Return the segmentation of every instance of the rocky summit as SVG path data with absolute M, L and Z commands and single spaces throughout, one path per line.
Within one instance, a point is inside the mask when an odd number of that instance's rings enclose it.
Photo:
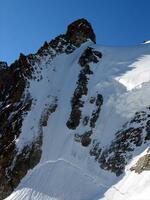
M 19 58 L 15 62 L 8 66 L 6 62 L 0 62 L 0 200 L 93 200 L 148 200 L 150 195 L 149 185 L 150 175 L 150 64 L 150 43 L 145 43 L 137 46 L 123 47 L 104 46 L 96 44 L 96 36 L 91 25 L 87 20 L 82 18 L 70 24 L 67 28 L 66 33 L 59 36 L 49 42 L 45 42 L 41 48 L 34 54 L 25 55 L 21 53 Z

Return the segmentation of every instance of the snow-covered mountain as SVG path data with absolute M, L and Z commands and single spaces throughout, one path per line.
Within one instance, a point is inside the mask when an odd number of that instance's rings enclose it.
M 49 43 L 45 42 L 36 54 L 31 54 L 27 56 L 20 54 L 20 58 L 14 63 L 8 67 L 6 63 L 0 61 L 0 200 L 4 199 L 9 200 L 128 200 L 150 200 L 150 43 L 145 43 L 137 46 L 125 47 L 121 47 L 101 46 L 96 44 L 96 37 L 90 24 L 86 19 L 80 19 L 69 25 L 66 33 L 57 37 Z

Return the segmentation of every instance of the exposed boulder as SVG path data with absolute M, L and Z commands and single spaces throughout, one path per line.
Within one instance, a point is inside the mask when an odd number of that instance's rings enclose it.
M 81 146 L 85 146 L 85 147 L 89 145 L 91 142 L 91 138 L 90 137 L 92 134 L 92 130 L 88 131 L 85 132 L 85 133 L 81 135 L 77 134 L 75 134 L 75 141 L 77 142 L 79 142 L 83 145 Z

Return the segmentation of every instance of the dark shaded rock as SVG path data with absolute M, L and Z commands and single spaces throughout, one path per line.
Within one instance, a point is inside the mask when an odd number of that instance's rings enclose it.
M 32 102 L 32 100 L 28 94 L 24 95 L 24 93 L 27 82 L 25 75 L 26 73 L 26 67 L 27 63 L 26 58 L 22 55 L 21 55 L 19 60 L 17 61 L 8 68 L 4 69 L 0 77 L 0 99 L 2 102 L 0 108 L 0 167 L 1 167 L 0 171 L 1 175 L 5 176 L 7 169 L 12 163 L 12 161 L 16 154 L 15 147 L 15 141 L 19 136 L 20 135 L 23 118 L 23 117 L 28 110 L 29 112 Z M 6 184 L 0 181 L 0 185 L 4 185 Z M 22 70 L 25 69 L 25 71 Z
M 75 141 L 77 142 L 79 142 L 83 145 L 81 146 L 85 146 L 85 147 L 89 145 L 91 142 L 91 138 L 90 138 L 92 134 L 92 133 L 91 129 L 90 131 L 88 131 L 81 135 L 77 134 L 75 134 Z
M 83 119 L 83 125 L 86 126 L 88 124 L 89 120 L 89 116 L 85 116 Z
M 102 58 L 102 53 L 93 49 L 94 48 L 88 47 L 81 56 L 79 60 L 79 62 L 82 67 L 92 62 L 94 63 L 98 63 L 100 58 Z
M 146 120 L 147 119 L 147 115 L 145 111 L 139 111 L 141 112 L 136 112 L 134 118 L 129 122 L 132 123 L 141 123 L 141 122 Z
M 17 156 L 14 162 L 14 166 L 13 168 L 8 170 L 8 176 L 12 177 L 11 178 L 9 182 L 11 184 L 12 188 L 16 188 L 18 184 L 19 184 L 21 179 L 25 176 L 29 169 L 31 169 L 39 163 L 41 156 L 42 152 L 41 148 L 42 144 L 42 136 L 41 134 L 38 138 L 29 145 L 25 146 L 20 154 L 18 155 Z
M 0 74 L 1 72 L 1 71 L 6 70 L 8 67 L 7 63 L 2 61 L 0 61 Z
M 124 172 L 125 166 L 127 163 L 125 159 L 124 160 L 124 156 L 119 153 L 116 153 L 115 156 L 109 157 L 108 157 L 106 162 L 106 158 L 105 160 L 107 152 L 103 152 L 103 153 L 99 160 L 100 164 L 100 167 L 105 170 L 111 170 L 111 172 L 113 172 L 117 175 L 115 176 L 119 176 Z
M 79 125 L 81 117 L 81 110 L 79 108 L 81 107 L 77 105 L 82 104 L 81 103 L 79 100 L 79 103 L 76 105 L 72 104 L 73 105 L 74 105 L 70 115 L 70 119 L 68 120 L 66 124 L 69 129 L 77 129 L 75 128 Z
M 53 56 L 51 57 L 55 56 L 53 51 L 50 50 L 53 49 L 55 50 L 57 54 L 64 53 L 64 52 L 68 54 L 71 53 L 78 47 L 89 39 L 95 43 L 96 43 L 96 37 L 92 28 L 91 24 L 85 19 L 79 19 L 72 23 L 68 26 L 66 34 L 59 35 L 59 36 L 54 39 L 50 42 L 49 43 L 45 42 L 43 46 L 37 51 L 37 55 L 44 56 L 46 56 L 50 54 Z M 98 52 L 96 53 L 99 58 L 99 54 Z
M 70 117 L 66 124 L 69 129 L 76 129 L 78 125 L 79 126 L 82 113 L 80 108 L 82 108 L 84 104 L 84 101 L 81 100 L 83 95 L 87 95 L 88 93 L 88 89 L 87 84 L 88 86 L 89 75 L 92 75 L 93 73 L 91 69 L 90 68 L 90 63 L 97 63 L 99 60 L 97 56 L 95 54 L 95 50 L 93 50 L 93 48 L 88 47 L 83 53 L 79 59 L 79 63 L 81 66 L 81 71 L 80 71 L 77 83 L 77 86 L 74 92 L 74 94 L 71 101 L 71 105 L 72 109 L 71 112 Z M 97 112 L 97 114 L 96 121 L 99 114 Z M 94 115 L 96 115 L 95 113 Z
M 81 138 L 81 142 L 82 146 L 86 146 L 85 147 L 89 145 L 91 142 L 91 138 L 87 135 L 83 135 L 82 140 Z
M 102 169 L 109 170 L 115 173 L 116 173 L 117 176 L 123 173 L 126 165 L 131 158 L 133 157 L 133 153 L 136 149 L 138 147 L 144 144 L 144 143 L 148 143 L 150 139 L 150 122 L 149 118 L 150 116 L 149 112 L 149 108 L 146 108 L 146 111 L 144 111 L 136 112 L 132 119 L 128 122 L 124 124 L 122 129 L 116 133 L 116 135 L 114 139 L 110 145 L 106 148 L 104 148 L 99 157 L 98 160 Z M 150 162 L 149 151 L 146 155 L 139 159 L 135 166 L 132 167 L 131 170 L 135 170 L 137 173 L 141 173 L 144 170 L 150 170 Z
M 19 137 L 21 130 L 22 122 L 23 118 L 22 117 L 22 113 L 23 113 L 29 109 L 31 104 L 26 102 L 26 104 L 20 104 L 18 107 L 12 106 L 11 105 L 9 109 L 6 109 L 2 112 L 0 112 L 1 123 L 4 122 L 2 126 L 1 127 L 0 148 L 0 176 L 4 177 L 1 179 L 0 180 L 0 199 L 3 199 L 7 197 L 14 189 L 11 184 L 11 180 L 15 180 L 13 176 L 8 176 L 8 172 L 12 165 L 15 158 L 17 154 L 15 142 L 15 139 Z M 23 169 L 21 167 L 18 172 L 18 173 L 21 172 L 23 173 Z M 19 176 L 18 178 L 18 184 L 20 181 Z M 14 111 L 17 113 L 12 114 L 13 112 Z M 9 120 L 5 121 L 8 117 Z M 11 119 L 10 117 L 11 115 Z
M 146 123 L 146 129 L 145 129 L 147 134 L 146 135 L 145 140 L 150 140 L 150 121 L 149 119 Z
M 91 104 L 94 104 L 96 99 L 96 97 L 91 97 L 89 101 Z
M 97 161 L 100 156 L 102 150 L 100 146 L 100 143 L 95 140 L 94 139 L 92 146 L 92 148 L 90 150 L 90 155 L 95 157 L 95 161 L 96 159 Z
M 99 159 L 100 166 L 101 168 L 106 170 L 110 170 L 116 174 L 118 176 L 124 172 L 125 166 L 127 163 L 128 159 L 131 159 L 132 155 L 132 151 L 134 151 L 135 147 L 141 145 L 143 141 L 142 136 L 142 128 L 131 128 L 133 127 L 129 128 L 128 129 L 119 131 L 116 135 L 116 137 L 109 147 L 103 151 Z
M 42 151 L 41 152 L 42 140 L 42 136 L 38 136 L 40 137 L 35 140 L 37 141 L 33 141 L 32 144 L 25 146 L 20 154 L 15 154 L 18 152 L 17 151 L 14 147 L 15 147 L 15 143 L 13 143 L 13 146 L 11 144 L 11 149 L 9 146 L 9 153 L 7 150 L 7 154 L 2 158 L 1 156 L 1 160 L 3 163 L 1 161 L 0 165 L 0 199 L 2 200 L 12 193 L 13 190 L 17 187 L 20 182 L 20 181 L 26 174 L 28 170 L 33 168 L 40 160 Z M 4 166 L 4 162 L 8 164 Z M 10 159 L 9 161 L 8 163 L 8 159 Z M 13 163 L 13 165 L 10 164 Z
M 138 147 L 147 142 L 148 142 L 149 138 L 149 124 L 150 126 L 149 118 L 147 113 L 149 113 L 149 112 L 148 108 L 147 111 L 136 112 L 133 118 L 123 126 L 123 129 L 117 132 L 115 138 L 111 144 L 101 152 L 101 156 L 100 154 L 98 161 L 99 159 L 100 166 L 102 169 L 109 170 L 115 173 L 116 173 L 117 176 L 123 173 L 126 165 L 133 155 L 133 151 Z M 144 161 L 144 158 L 140 160 L 136 167 L 133 167 L 132 170 L 140 171 L 145 166 L 149 166 L 149 164 L 146 165 L 145 163 L 149 162 L 147 156 L 146 156 Z M 148 171 L 149 167 L 145 167 Z
M 41 55 L 41 53 L 42 55 L 44 51 L 48 50 L 49 46 L 48 42 L 45 41 L 43 45 L 37 52 L 37 54 Z M 46 53 L 45 55 L 47 55 Z
M 57 54 L 64 53 L 69 54 L 73 52 L 76 48 L 73 44 L 71 44 L 69 40 L 67 38 L 65 34 L 63 35 L 61 35 L 57 37 L 49 43 L 49 48 L 51 48 L 55 50 Z
M 87 39 L 92 39 L 90 40 L 94 42 L 95 44 L 96 42 L 96 37 L 91 25 L 86 19 L 82 18 L 82 19 L 77 20 L 69 25 L 67 31 L 66 36 L 69 41 L 73 44 L 78 47 L 83 43 L 87 41 Z
M 95 128 L 97 120 L 98 120 L 100 114 L 101 108 L 101 107 L 103 104 L 103 96 L 101 94 L 97 94 L 95 105 L 96 105 L 96 109 L 93 111 L 90 121 L 90 126 L 91 128 Z
M 40 125 L 43 126 L 47 126 L 48 120 L 51 114 L 55 112 L 57 107 L 57 98 L 56 96 L 54 102 L 47 107 L 44 111 L 40 121 Z

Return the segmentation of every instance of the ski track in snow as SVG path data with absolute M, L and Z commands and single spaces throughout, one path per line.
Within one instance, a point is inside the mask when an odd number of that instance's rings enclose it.
M 73 168 L 81 172 L 82 175 L 87 177 L 88 178 L 98 186 L 100 186 L 108 189 L 110 187 L 105 185 L 105 184 L 98 183 L 96 179 L 92 176 L 91 175 L 84 172 L 83 169 L 76 165 L 68 161 L 63 159 L 64 158 L 58 158 L 60 159 L 49 161 L 48 161 L 44 163 L 37 165 L 38 166 L 34 168 L 34 170 L 38 170 L 38 169 L 43 167 L 48 164 L 53 164 L 62 163 L 66 163 L 66 164 L 71 166 Z M 30 176 L 32 176 L 32 172 L 33 174 L 32 170 Z

